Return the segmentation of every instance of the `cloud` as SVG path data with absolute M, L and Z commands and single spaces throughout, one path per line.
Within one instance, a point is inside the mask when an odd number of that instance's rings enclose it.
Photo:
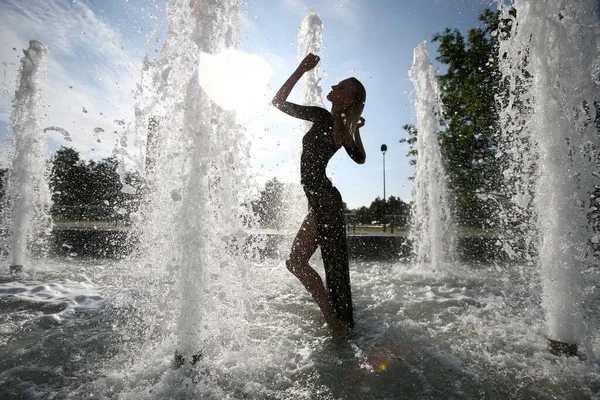
M 80 2 L 66 2 L 55 0 L 22 1 L 7 0 L 0 3 L 0 62 L 3 68 L 2 82 L 3 92 L 0 96 L 0 120 L 7 122 L 13 100 L 21 50 L 28 47 L 29 40 L 34 39 L 42 41 L 48 49 L 46 76 L 42 78 L 42 85 L 48 109 L 44 126 L 57 126 L 69 132 L 70 142 L 65 140 L 65 136 L 57 130 L 47 130 L 49 146 L 55 148 L 61 145 L 72 146 L 86 158 L 103 158 L 112 154 L 116 142 L 125 132 L 126 124 L 133 122 L 133 93 L 141 68 L 139 57 L 126 49 L 127 40 L 113 27 L 100 18 L 86 5 Z

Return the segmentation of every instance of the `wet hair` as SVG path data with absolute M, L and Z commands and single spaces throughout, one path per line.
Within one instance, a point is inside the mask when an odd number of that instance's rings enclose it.
M 353 137 L 360 118 L 364 109 L 366 98 L 366 91 L 364 87 L 360 81 L 354 77 L 348 78 L 353 84 L 354 87 L 355 101 L 346 111 L 346 126 L 350 133 Z

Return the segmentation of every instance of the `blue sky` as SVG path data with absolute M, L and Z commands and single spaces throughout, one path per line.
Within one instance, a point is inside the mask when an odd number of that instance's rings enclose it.
M 413 88 L 408 76 L 416 46 L 447 27 L 459 29 L 463 32 L 478 25 L 477 17 L 484 8 L 496 9 L 496 3 L 485 0 L 425 0 L 413 1 L 391 0 L 258 0 L 245 2 L 241 10 L 241 51 L 259 56 L 271 66 L 272 78 L 264 98 L 269 99 L 297 65 L 297 34 L 301 20 L 312 7 L 324 23 L 322 62 L 323 90 L 327 94 L 330 86 L 349 76 L 355 76 L 363 82 L 367 90 L 367 101 L 363 116 L 367 120 L 362 135 L 367 153 L 367 163 L 358 166 L 340 151 L 330 163 L 329 173 L 350 208 L 368 205 L 375 197 L 383 195 L 381 143 L 387 144 L 386 165 L 386 194 L 410 200 L 412 186 L 408 178 L 414 172 L 405 156 L 407 148 L 398 141 L 405 136 L 402 125 L 415 122 L 410 93 Z M 134 123 L 133 106 L 135 100 L 132 94 L 139 80 L 143 57 L 155 58 L 165 36 L 165 3 L 161 1 L 122 0 L 116 1 L 0 0 L 0 141 L 5 137 L 21 50 L 27 48 L 29 39 L 40 39 L 49 49 L 47 72 L 44 87 L 48 109 L 47 126 L 60 126 L 70 132 L 69 142 L 57 131 L 48 131 L 48 154 L 63 145 L 75 147 L 86 158 L 102 158 L 112 154 L 120 139 Z M 253 136 L 252 153 L 258 185 L 275 176 L 285 182 L 299 182 L 298 169 L 289 156 L 298 150 L 303 132 L 299 122 L 268 108 L 265 100 L 264 108 L 248 122 L 248 130 L 264 132 Z M 130 151 L 131 158 L 143 157 L 143 138 L 137 138 L 138 151 Z M 431 59 L 435 57 L 436 44 L 428 44 Z M 6 166 L 8 152 L 4 151 L 0 158 L 0 164 Z M 99 134 L 93 131 L 97 126 L 105 131 Z M 4 139 L 0 148 L 6 150 L 7 143 Z M 298 86 L 294 99 L 302 91 Z

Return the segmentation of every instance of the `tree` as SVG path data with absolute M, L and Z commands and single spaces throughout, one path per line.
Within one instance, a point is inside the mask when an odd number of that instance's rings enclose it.
M 51 211 L 53 218 L 58 219 L 115 221 L 126 221 L 130 213 L 136 210 L 140 202 L 140 192 L 124 192 L 121 180 L 134 188 L 141 187 L 141 180 L 137 174 L 130 172 L 121 177 L 118 172 L 119 166 L 118 161 L 113 157 L 97 161 L 87 161 L 80 159 L 79 153 L 73 149 L 62 147 L 52 157 L 52 171 L 50 179 L 50 185 L 52 189 L 53 206 Z
M 363 206 L 356 210 L 356 219 L 359 224 L 370 224 L 373 220 L 373 216 L 371 210 L 365 206 Z
M 53 218 L 58 219 L 71 219 L 80 220 L 89 219 L 87 215 L 87 211 L 84 207 L 87 203 L 88 186 L 89 180 L 87 176 L 87 168 L 84 161 L 80 159 L 78 152 L 71 148 L 63 147 L 56 151 L 52 158 L 52 170 L 50 180 L 50 186 L 53 193 L 52 195 L 53 205 L 51 211 Z
M 283 203 L 283 199 L 284 185 L 274 177 L 274 178 L 266 182 L 265 187 L 259 194 L 259 199 L 252 202 L 252 209 L 254 214 L 258 216 L 259 224 L 263 227 L 275 227 L 278 225 L 279 217 L 282 211 Z
M 386 203 L 387 209 L 387 214 L 390 215 L 391 213 L 395 226 L 403 226 L 407 225 L 409 220 L 410 214 L 410 205 L 406 203 L 402 200 L 394 196 L 390 196 Z
M 496 97 L 499 93 L 501 75 L 498 68 L 498 38 L 499 13 L 495 13 L 490 10 L 484 10 L 479 17 L 484 26 L 470 30 L 466 40 L 459 31 L 447 29 L 442 33 L 434 35 L 433 41 L 439 43 L 437 60 L 448 66 L 446 73 L 438 76 L 444 110 L 442 118 L 443 128 L 440 133 L 440 143 L 450 188 L 454 192 L 457 205 L 457 216 L 459 221 L 467 225 L 481 225 L 488 220 L 494 210 L 493 206 L 480 199 L 481 194 L 497 192 L 500 184 L 500 167 L 495 156 L 498 145 L 498 113 L 496 107 Z
M 408 150 L 407 156 L 409 159 L 409 164 L 416 167 L 417 159 L 417 147 L 416 149 L 417 143 L 417 129 L 414 125 L 410 124 L 406 124 L 402 127 L 406 132 L 408 137 L 400 139 L 400 143 L 407 143 L 409 147 L 409 152 Z M 414 181 L 414 175 L 408 178 Z
M 377 197 L 371 204 L 369 208 L 374 221 L 375 220 L 383 223 L 384 217 L 387 213 L 386 204 L 384 200 L 379 197 Z

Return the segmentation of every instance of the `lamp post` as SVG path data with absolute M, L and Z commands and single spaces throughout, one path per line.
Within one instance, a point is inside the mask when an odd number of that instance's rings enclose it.
M 384 211 L 383 220 L 383 231 L 386 232 L 385 214 L 386 208 L 386 194 L 385 173 L 385 155 L 387 151 L 387 145 L 382 143 L 381 147 L 381 151 L 383 155 L 383 194 L 384 208 L 383 213 Z

